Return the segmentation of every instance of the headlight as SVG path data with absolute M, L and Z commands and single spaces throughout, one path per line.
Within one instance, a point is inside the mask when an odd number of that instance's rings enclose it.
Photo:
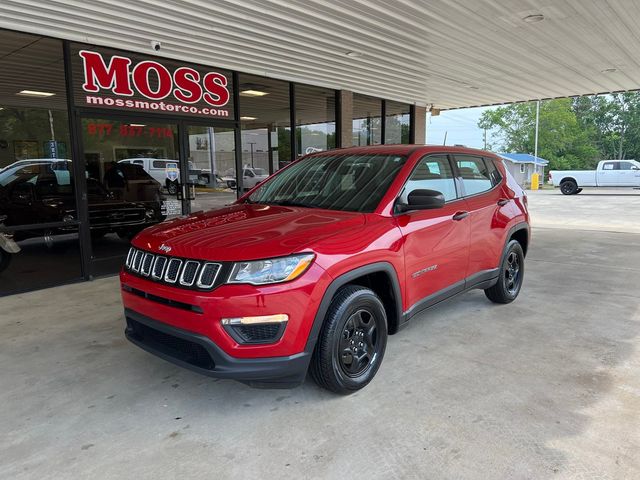
M 314 254 L 302 254 L 287 257 L 245 262 L 241 262 L 235 263 L 233 267 L 227 283 L 247 283 L 256 285 L 260 285 L 290 281 L 298 277 L 304 273 L 314 259 Z

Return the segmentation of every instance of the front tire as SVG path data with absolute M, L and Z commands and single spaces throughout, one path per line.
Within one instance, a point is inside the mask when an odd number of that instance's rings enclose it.
M 488 299 L 495 303 L 505 304 L 510 303 L 517 298 L 522 286 L 524 275 L 524 254 L 521 244 L 516 240 L 511 240 L 507 245 L 505 254 L 499 270 L 500 272 L 497 283 L 484 291 Z
M 387 320 L 384 306 L 376 294 L 370 289 L 354 285 L 348 285 L 338 290 L 330 305 L 316 345 L 310 366 L 310 374 L 318 385 L 336 393 L 350 394 L 366 386 L 376 374 L 384 357 L 387 339 Z
M 572 195 L 578 193 L 578 186 L 575 181 L 571 180 L 567 180 L 563 182 L 562 182 L 560 186 L 560 189 L 563 195 Z

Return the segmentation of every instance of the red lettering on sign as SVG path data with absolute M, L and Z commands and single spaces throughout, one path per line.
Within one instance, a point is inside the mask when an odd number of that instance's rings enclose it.
M 207 103 L 213 106 L 222 106 L 227 104 L 230 95 L 228 89 L 226 88 L 227 80 L 225 76 L 215 72 L 210 72 L 205 75 L 203 79 L 203 84 L 207 93 L 204 93 L 203 98 Z
M 173 73 L 160 63 L 152 60 L 141 61 L 131 69 L 132 62 L 130 58 L 113 55 L 106 64 L 101 53 L 83 50 L 78 53 L 83 60 L 85 78 L 82 87 L 85 91 L 95 93 L 105 89 L 118 96 L 133 96 L 136 91 L 141 95 L 152 100 L 161 100 L 171 95 L 184 104 L 194 104 L 203 100 L 211 106 L 222 107 L 230 101 L 230 93 L 227 87 L 228 81 L 224 75 L 216 72 L 208 72 L 202 77 L 197 70 L 187 67 L 179 67 Z M 149 102 L 117 99 L 94 96 L 89 96 L 86 103 L 111 106 L 191 113 L 215 114 L 228 117 L 228 112 L 224 110 L 199 109 L 193 106 Z
M 182 67 L 175 70 L 173 77 L 176 88 L 173 93 L 175 98 L 185 103 L 197 103 L 202 99 L 203 90 L 199 83 L 200 79 L 200 73 L 193 69 L 186 67 Z
M 115 94 L 119 95 L 132 96 L 134 93 L 130 86 L 129 77 L 129 66 L 132 62 L 129 58 L 117 56 L 112 56 L 107 67 L 100 53 L 83 50 L 78 53 L 83 59 L 84 76 L 85 80 L 82 87 L 85 91 L 92 92 L 97 92 L 101 89 L 109 89 Z
M 134 84 L 139 93 L 148 98 L 155 100 L 166 98 L 171 93 L 173 84 L 170 72 L 162 64 L 152 61 L 144 61 L 139 63 L 134 67 L 132 75 Z M 153 91 L 150 80 L 150 73 L 155 72 L 157 88 Z

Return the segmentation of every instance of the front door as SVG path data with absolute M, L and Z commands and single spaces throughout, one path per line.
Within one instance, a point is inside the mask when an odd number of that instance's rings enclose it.
M 428 210 L 412 211 L 397 217 L 399 227 L 405 239 L 404 250 L 405 251 L 407 308 L 414 311 L 440 299 L 440 294 L 447 295 L 463 290 L 468 261 L 470 236 L 470 223 L 465 200 L 458 194 L 451 164 L 447 155 L 431 155 L 421 158 L 400 195 L 404 203 L 409 193 L 416 189 L 426 189 L 439 191 L 444 195 L 446 202 L 443 208 Z

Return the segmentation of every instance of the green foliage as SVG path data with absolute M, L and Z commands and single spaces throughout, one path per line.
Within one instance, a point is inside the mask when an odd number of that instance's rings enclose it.
M 593 139 L 593 131 L 579 121 L 570 98 L 541 101 L 540 110 L 538 150 L 538 156 L 550 160 L 550 169 L 593 168 L 599 159 L 600 153 Z M 484 112 L 479 121 L 478 126 L 484 129 L 497 130 L 498 149 L 507 152 L 534 153 L 536 102 L 529 102 L 509 105 Z

